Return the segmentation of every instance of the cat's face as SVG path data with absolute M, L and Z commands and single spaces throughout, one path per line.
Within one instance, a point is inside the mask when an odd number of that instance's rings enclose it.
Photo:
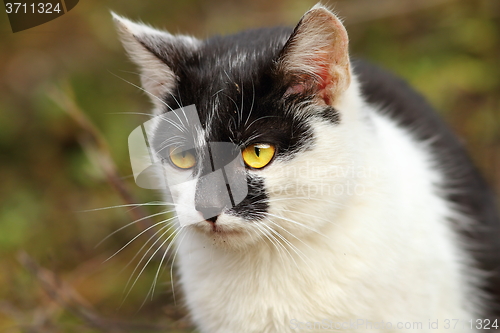
M 164 170 L 175 186 L 169 187 L 181 220 L 192 222 L 185 226 L 207 235 L 216 245 L 234 248 L 242 248 L 262 240 L 302 237 L 320 230 L 355 191 L 353 163 L 352 134 L 356 117 L 343 111 L 350 107 L 349 88 L 351 79 L 345 29 L 337 18 L 325 8 L 315 7 L 305 15 L 294 30 L 283 28 L 254 30 L 227 37 L 216 37 L 203 41 L 184 36 L 174 36 L 115 16 L 125 46 L 132 58 L 141 67 L 143 88 L 153 97 L 156 114 L 161 114 L 190 105 L 195 105 L 197 113 L 194 117 L 178 113 L 166 120 L 159 116 L 152 135 L 153 149 L 163 160 Z M 213 169 L 216 154 L 234 162 L 224 181 L 207 180 Z M 227 177 L 241 180 L 245 183 L 244 195 L 234 202 Z

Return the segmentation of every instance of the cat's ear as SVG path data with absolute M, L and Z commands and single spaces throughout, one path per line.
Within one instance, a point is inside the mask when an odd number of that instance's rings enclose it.
M 165 31 L 158 30 L 146 25 L 133 22 L 114 13 L 111 13 L 113 17 L 123 45 L 133 62 L 137 64 L 141 71 L 141 82 L 144 89 L 150 96 L 154 104 L 158 107 L 162 107 L 162 100 L 175 89 L 178 77 L 175 73 L 178 66 L 188 54 L 197 48 L 199 40 L 186 36 L 173 35 Z
M 322 98 L 326 104 L 330 104 L 348 88 L 351 78 L 348 50 L 348 35 L 340 20 L 331 12 L 321 5 L 316 5 L 303 16 L 282 50 L 277 61 L 278 70 L 287 77 L 289 84 L 286 94 L 300 93 L 311 90 Z

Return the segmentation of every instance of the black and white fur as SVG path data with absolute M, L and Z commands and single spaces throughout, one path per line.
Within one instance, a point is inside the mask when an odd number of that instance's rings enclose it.
M 499 228 L 493 197 L 457 140 L 422 98 L 398 79 L 363 62 L 353 62 L 349 59 L 347 34 L 339 19 L 327 9 L 318 5 L 306 13 L 295 29 L 271 28 L 244 31 L 238 34 L 201 40 L 186 36 L 177 36 L 114 16 L 126 50 L 141 69 L 143 88 L 152 95 L 157 115 L 184 105 L 196 104 L 203 127 L 194 134 L 199 148 L 212 141 L 232 142 L 244 147 L 253 142 L 271 143 L 278 149 L 274 160 L 263 169 L 245 171 L 250 189 L 247 198 L 234 208 L 222 207 L 217 218 L 180 228 L 177 243 L 180 281 L 191 317 L 201 332 L 268 332 L 315 331 L 297 323 L 326 321 L 341 322 L 360 319 L 375 322 L 422 322 L 421 332 L 437 331 L 428 327 L 429 320 L 441 322 L 438 331 L 448 331 L 443 324 L 446 319 L 470 320 L 497 314 L 493 295 L 499 291 Z M 178 193 L 185 203 L 179 211 L 199 217 L 197 193 L 211 189 L 195 185 Z M 363 332 L 371 329 L 360 327 L 354 331 Z M 454 331 L 471 331 L 461 326 Z

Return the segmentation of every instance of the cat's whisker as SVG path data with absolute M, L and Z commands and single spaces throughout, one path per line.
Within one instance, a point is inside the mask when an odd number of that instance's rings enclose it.
M 260 225 L 265 229 L 269 231 L 269 235 L 273 238 L 280 247 L 289 255 L 287 256 L 293 261 L 298 271 L 299 267 L 294 257 L 290 251 L 288 250 L 287 245 L 283 237 L 273 229 L 269 226 L 263 223 Z M 287 265 L 283 266 L 286 267 L 286 266 Z
M 311 217 L 318 220 L 333 224 L 338 226 L 341 224 L 335 223 L 336 222 L 325 218 L 324 218 L 314 215 L 305 213 L 300 211 L 287 209 L 282 208 L 279 210 L 289 212 L 295 214 L 300 214 L 302 215 Z
M 217 95 L 221 92 L 225 90 L 227 88 L 223 88 L 219 90 L 212 95 L 212 97 L 216 96 Z
M 134 269 L 132 273 L 129 277 L 122 293 L 126 295 L 124 295 L 121 303 L 120 306 L 121 307 L 127 298 L 130 293 L 132 289 L 132 286 L 129 290 L 128 286 L 129 286 L 134 275 L 139 266 L 142 261 L 153 247 L 165 234 L 169 232 L 170 228 L 169 229 L 169 230 L 163 232 L 163 230 L 168 226 L 165 226 L 161 228 L 154 234 L 156 235 L 162 232 L 161 236 L 157 237 L 155 242 L 150 246 Z M 129 262 L 126 266 L 127 268 L 133 260 L 139 255 L 142 250 L 153 238 L 154 237 L 150 237 L 148 240 L 134 256 Z
M 166 205 L 170 203 L 158 201 L 153 201 L 153 202 L 137 204 L 126 204 L 111 206 L 98 208 L 83 210 L 77 211 L 78 213 L 83 212 L 89 212 L 106 210 L 118 208 L 121 208 L 134 207 L 130 210 L 143 206 L 155 206 Z
M 146 93 L 155 99 L 156 99 L 173 111 L 173 109 L 160 98 L 152 93 L 141 87 L 115 74 L 108 70 L 109 73 L 118 78 L 129 84 L 142 91 Z
M 159 149 L 156 152 L 156 154 L 160 154 L 165 148 L 168 148 L 174 146 L 182 146 L 184 145 L 186 140 L 183 138 L 179 136 L 175 136 L 165 140 L 159 145 Z M 178 141 L 174 141 L 175 138 Z
M 160 98 L 152 93 L 141 87 L 115 74 L 111 72 L 109 72 L 113 75 L 128 83 L 142 91 L 148 94 L 159 101 L 168 108 L 172 111 L 176 111 L 166 103 Z M 169 120 L 170 124 L 171 124 L 182 132 L 186 132 L 188 131 L 187 127 L 180 118 L 177 114 L 176 112 L 173 112 L 179 120 L 183 128 L 182 128 L 173 122 L 168 119 L 165 119 L 163 114 L 158 117 L 163 120 Z M 185 115 L 183 107 L 181 106 L 175 97 L 170 93 L 179 106 L 181 110 L 186 118 L 187 122 L 187 116 Z M 159 81 L 155 80 L 153 80 L 157 82 Z
M 292 210 L 281 207 L 278 209 L 281 211 L 288 211 L 294 213 L 298 213 L 303 215 L 307 215 L 314 218 L 318 219 L 322 221 L 325 221 L 329 223 L 336 224 L 335 221 L 334 221 L 320 217 L 316 215 L 309 214 L 301 212 L 297 210 Z M 327 203 L 329 204 L 329 208 L 346 208 L 347 206 L 343 204 L 331 201 L 318 198 L 311 198 L 309 199 Z M 288 199 L 294 202 L 293 198 L 282 198 L 273 201 L 269 201 L 269 203 L 271 203 L 277 201 L 283 201 L 284 199 Z
M 230 100 L 231 100 L 234 105 L 235 105 L 238 117 L 238 124 L 242 121 L 239 118 L 240 112 L 239 107 L 236 102 L 235 102 L 233 98 L 226 94 L 223 94 Z
M 247 127 L 248 128 L 249 128 L 256 122 L 266 118 L 275 118 L 279 116 L 263 116 L 261 117 L 260 117 L 251 122 Z
M 174 255 L 170 269 L 170 277 L 172 292 L 173 297 L 174 301 L 174 305 L 176 305 L 175 289 L 174 286 L 173 269 L 176 257 L 179 250 L 180 246 L 187 234 L 187 233 L 191 231 L 191 229 L 187 229 L 187 230 L 184 234 L 183 238 L 179 241 L 179 245 L 176 250 L 175 249 Z M 184 231 L 186 229 L 183 227 L 181 227 L 179 233 Z M 172 240 L 172 244 L 174 241 L 175 240 Z
M 255 133 L 257 134 L 252 135 L 246 139 L 244 144 L 242 145 L 245 146 L 251 142 L 257 141 L 255 140 L 260 136 L 262 135 L 259 133 Z
M 257 229 L 257 223 L 253 223 L 249 225 L 251 226 L 249 230 L 251 230 L 259 239 L 263 241 L 267 244 L 262 236 L 262 233 L 258 227 Z
M 310 269 L 312 269 L 310 265 L 309 264 L 312 260 L 305 255 L 303 251 L 302 251 L 295 245 L 287 239 L 281 234 L 276 230 L 273 229 L 283 240 L 298 256 L 300 258 L 301 258 L 304 263 Z
M 283 249 L 283 254 L 288 255 L 294 262 L 294 260 L 291 254 L 285 246 L 274 234 L 271 229 L 266 224 L 261 222 L 262 223 L 259 223 L 263 230 L 265 230 L 267 235 L 270 236 L 273 241 L 273 243 L 278 250 Z M 286 264 L 286 261 L 282 259 L 282 263 Z
M 179 109 L 183 110 L 183 105 L 180 104 L 180 103 L 174 95 L 175 94 L 173 94 L 170 92 L 167 93 L 174 99 L 174 100 L 179 108 Z M 187 117 L 186 120 L 187 121 L 188 121 Z M 178 90 L 178 87 L 177 88 Z
M 144 298 L 143 302 L 141 304 L 140 309 L 144 306 L 147 300 L 151 297 L 151 301 L 153 299 L 159 271 L 160 271 L 165 255 L 167 254 L 171 245 L 172 245 L 179 233 L 177 233 L 172 239 L 168 247 L 165 251 L 162 257 L 162 260 L 158 267 L 158 271 L 148 291 L 148 292 Z M 144 266 L 145 269 L 149 262 Z M 153 254 L 151 258 L 152 260 L 152 257 L 156 254 Z M 162 246 L 158 247 L 161 248 Z
M 265 218 L 266 220 L 271 223 L 275 226 L 286 232 L 294 238 L 296 239 L 309 248 L 312 249 L 312 247 L 296 236 L 291 232 L 281 226 L 270 219 L 266 217 Z
M 176 112 L 171 112 L 179 119 L 180 125 L 168 118 L 166 118 L 166 114 L 163 114 L 158 116 L 161 120 L 166 122 L 170 124 L 179 130 L 180 132 L 185 133 L 189 133 L 189 131 L 186 126 L 182 121 L 179 116 Z
M 155 277 L 152 284 L 151 296 L 151 300 L 153 298 L 156 286 L 161 269 L 163 267 L 163 263 L 167 254 L 174 243 L 176 238 L 181 234 L 183 227 L 181 226 L 178 233 L 174 236 L 169 244 L 165 250 L 160 261 Z M 175 255 L 174 257 L 173 261 L 174 259 L 175 261 Z
M 127 264 L 122 271 L 130 265 L 139 255 L 146 246 L 154 239 L 156 239 L 156 235 L 157 235 L 170 226 L 171 229 L 173 223 L 174 225 L 175 221 L 170 221 L 172 222 L 168 222 L 165 226 L 163 226 L 160 228 L 152 235 L 147 240 L 141 247 L 137 252 Z
M 244 88 L 243 83 L 244 82 L 240 81 L 241 89 L 240 87 L 241 93 L 241 104 L 240 109 L 239 122 L 238 126 L 241 126 L 241 122 L 243 117 L 244 97 Z
M 177 84 L 177 93 L 180 101 L 180 105 L 185 105 L 184 104 L 179 90 L 179 86 Z M 184 111 L 183 107 L 181 106 L 181 108 L 184 114 L 184 116 L 187 122 L 189 123 L 189 121 L 187 117 L 185 112 Z M 179 103 L 176 99 L 176 101 L 179 106 Z M 174 97 L 175 100 L 175 97 L 173 95 L 171 96 Z
M 143 74 L 138 72 L 133 71 L 121 70 L 121 69 L 117 71 L 124 73 L 137 75 L 139 77 Z M 148 78 L 150 78 L 149 76 Z
M 156 116 L 150 113 L 131 112 L 108 112 L 105 114 L 114 115 L 142 115 L 147 116 L 151 118 L 153 118 Z
M 159 81 L 155 79 L 150 76 L 144 74 L 144 73 L 128 72 L 130 73 L 138 75 L 145 77 L 154 82 L 158 85 L 162 85 L 163 84 Z M 186 121 L 189 121 L 188 120 L 184 112 L 183 107 L 171 92 L 168 92 L 172 97 L 175 101 L 179 107 L 183 112 L 186 118 Z M 157 99 L 158 99 L 172 111 L 175 111 L 171 107 L 167 105 L 164 101 L 154 95 Z M 142 90 L 146 92 L 148 92 L 143 89 Z M 149 115 L 153 117 L 155 116 L 153 115 Z M 177 86 L 177 91 L 179 92 Z M 179 94 L 179 98 L 180 98 L 180 94 Z M 181 123 L 183 122 L 179 119 L 181 122 Z M 128 71 L 123 71 L 126 72 Z
M 305 228 L 314 232 L 328 239 L 329 238 L 317 230 L 297 221 L 281 216 L 266 212 L 266 215 L 272 216 L 295 224 Z
M 174 222 L 170 222 L 156 231 L 141 247 L 137 252 L 122 269 L 120 272 L 121 273 L 133 262 L 151 240 L 155 239 L 156 234 L 157 235 L 170 226 L 160 237 L 156 238 L 157 240 L 160 239 L 174 226 L 170 225 Z M 136 271 L 138 266 L 137 265 L 133 272 L 127 281 L 127 284 L 123 290 L 123 294 L 126 291 L 134 272 Z M 154 244 L 145 252 L 144 257 L 149 252 Z M 120 305 L 120 308 L 126 300 L 125 296 Z M 144 259 L 143 257 L 139 263 Z
M 229 96 L 230 95 L 224 94 L 224 95 L 232 101 L 236 108 L 237 113 L 238 117 L 238 124 L 242 124 L 241 123 L 240 111 L 242 115 L 242 109 L 241 111 L 237 104 L 234 100 L 234 99 Z M 229 75 L 225 69 L 223 69 L 223 71 L 230 82 L 227 83 L 232 83 L 236 86 L 238 87 L 238 86 L 234 80 L 230 78 L 230 76 Z M 242 91 L 242 88 L 241 89 Z
M 173 94 L 169 92 L 169 93 L 176 102 L 179 107 L 179 108 L 182 112 L 187 123 L 185 125 L 183 122 L 179 116 L 178 116 L 176 112 L 174 112 L 174 113 L 179 120 L 179 121 L 183 127 L 187 129 L 187 125 L 189 122 L 189 121 L 185 112 L 184 107 L 180 105 L 178 101 Z
M 125 298 L 127 298 L 131 291 L 146 268 L 155 256 L 163 247 L 169 240 L 171 238 L 179 232 L 180 228 L 178 228 L 173 231 L 158 247 L 151 255 L 137 275 L 135 279 L 129 289 Z M 159 237 L 157 241 L 155 241 L 142 258 L 134 270 L 131 276 L 132 277 L 142 261 L 152 248 L 162 237 L 168 233 L 168 229 Z M 127 284 L 126 289 L 130 281 L 130 279 Z
M 166 262 L 169 262 L 173 254 L 173 258 L 171 262 L 170 273 L 170 278 L 173 298 L 174 300 L 174 305 L 176 305 L 176 301 L 174 284 L 173 275 L 173 269 L 176 257 L 182 242 L 186 236 L 188 232 L 193 231 L 190 229 L 186 229 L 185 226 L 180 226 L 177 232 L 170 242 L 163 255 L 162 254 L 162 259 L 160 263 L 151 288 L 146 296 L 145 301 L 151 293 L 151 298 L 153 297 L 156 283 L 157 283 L 160 272 L 163 266 L 163 263 L 167 253 L 169 253 L 171 247 L 175 244 L 176 240 L 183 231 L 184 233 L 183 237 L 180 240 L 176 249 L 174 253 L 170 253 L 170 255 Z
M 233 120 L 231 117 L 229 120 L 228 128 L 230 132 L 233 137 L 237 137 L 236 136 L 234 132 L 232 127 L 233 121 Z M 231 142 L 234 143 L 235 143 L 233 139 L 234 138 L 230 138 Z
M 261 234 L 269 240 L 270 244 L 272 244 L 279 254 L 282 264 L 285 265 L 285 260 L 284 260 L 282 251 L 280 247 L 275 239 L 275 237 L 271 234 L 270 234 L 268 230 L 263 227 L 264 224 L 258 222 L 253 225 L 260 230 Z
M 160 271 L 163 266 L 163 263 L 165 260 L 167 253 L 169 253 L 170 248 L 173 246 L 174 242 L 177 237 L 181 232 L 184 227 L 180 226 L 182 227 L 179 227 L 179 231 L 176 235 L 176 236 L 172 238 L 171 242 L 169 243 L 163 254 L 159 264 L 158 267 L 155 277 L 153 281 L 153 284 L 156 285 L 159 275 Z M 154 293 L 155 287 L 153 287 L 152 293 L 151 297 L 152 297 Z
M 168 211 L 164 211 L 146 216 L 129 223 L 124 226 L 123 226 L 116 230 L 111 233 L 99 242 L 95 247 L 97 247 L 103 243 L 105 241 L 117 233 L 126 228 L 141 221 L 157 216 L 173 212 L 173 210 L 166 210 Z M 142 232 L 144 232 L 148 230 L 152 227 L 158 224 L 154 224 L 154 225 L 149 227 Z M 110 259 L 109 257 L 108 260 Z
M 268 241 L 275 247 L 277 246 L 273 243 L 271 241 L 267 235 L 267 231 L 261 227 L 261 222 L 257 221 L 255 223 L 251 224 L 250 225 L 257 230 L 258 230 L 258 232 L 262 237 L 262 235 L 267 238 Z
M 270 229 L 289 246 L 291 250 L 295 252 L 308 268 L 311 269 L 311 265 L 310 267 L 308 262 L 312 261 L 306 256 L 304 252 L 303 252 L 295 245 L 285 237 L 277 230 L 274 229 L 270 226 L 267 227 Z M 293 236 L 298 239 L 297 237 L 290 233 Z M 305 245 L 310 248 L 312 248 L 308 245 Z M 270 221 L 268 222 L 270 222 L 274 224 L 274 222 Z M 282 229 L 284 230 L 288 232 L 286 229 Z M 301 242 L 305 244 L 305 243 L 301 241 Z
M 168 223 L 169 223 L 176 218 L 174 217 L 173 217 L 166 220 L 158 222 L 150 226 L 142 231 L 137 235 L 134 237 L 122 247 L 111 256 L 107 258 L 104 262 L 106 262 L 113 258 L 114 257 L 129 245 L 139 237 L 153 228 L 161 224 Z
M 167 225 L 163 227 L 156 232 L 156 234 L 162 233 L 160 236 L 156 237 L 155 241 L 151 244 L 147 250 L 146 250 L 134 269 L 129 278 L 125 287 L 125 289 L 129 286 L 130 282 L 140 265 L 151 250 L 161 239 L 164 235 L 168 233 L 172 228 L 177 227 L 175 223 L 171 225 Z M 137 257 L 143 249 L 150 241 L 154 239 L 153 237 L 150 237 L 146 243 L 145 243 L 134 257 L 133 259 Z M 172 234 L 175 233 L 176 229 L 172 230 Z M 163 232 L 164 229 L 168 229 L 164 231 Z
M 165 146 L 170 145 L 182 145 L 180 144 L 184 143 L 185 139 L 184 137 L 177 135 L 175 135 L 165 139 L 165 140 L 158 145 L 163 148 L 160 149 L 160 150 L 164 148 Z M 173 141 L 176 140 L 178 141 Z
M 253 77 L 251 81 L 252 83 L 252 102 L 251 107 L 249 111 L 249 113 L 244 124 L 244 127 L 246 127 L 248 120 L 249 120 L 253 110 L 255 98 L 255 88 L 253 79 Z
M 144 270 L 152 259 L 153 259 L 157 252 L 163 248 L 167 241 L 169 241 L 169 238 L 172 237 L 166 249 L 165 249 L 161 259 L 156 273 L 150 289 L 148 293 L 145 298 L 144 302 L 145 302 L 150 294 L 151 294 L 151 299 L 153 298 L 156 285 L 159 273 L 163 265 L 163 262 L 166 255 L 169 251 L 171 247 L 174 243 L 176 238 L 180 235 L 183 228 L 184 227 L 180 227 L 162 243 L 154 253 L 153 253 L 148 261 L 144 266 L 143 269 Z M 137 277 L 138 278 L 142 274 L 142 270 Z

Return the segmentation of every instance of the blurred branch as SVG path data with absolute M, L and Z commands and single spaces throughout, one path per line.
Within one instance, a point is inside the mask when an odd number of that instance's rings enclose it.
M 76 103 L 72 90 L 68 86 L 63 92 L 61 88 L 53 87 L 49 93 L 49 97 L 76 122 L 82 130 L 79 140 L 82 146 L 89 157 L 96 165 L 102 169 L 108 181 L 117 192 L 126 204 L 131 205 L 137 204 L 137 200 L 127 189 L 118 173 L 116 166 L 112 159 L 110 149 L 101 133 L 86 116 Z M 139 205 L 133 209 L 127 210 L 141 230 L 145 230 L 155 223 L 149 218 L 147 212 Z M 151 228 L 147 233 L 155 239 L 156 235 Z
M 94 311 L 85 299 L 67 283 L 59 278 L 55 273 L 38 265 L 28 254 L 23 252 L 18 255 L 18 259 L 23 266 L 37 279 L 41 287 L 51 299 L 61 307 L 84 321 L 89 326 L 107 333 L 119 333 L 137 331 L 163 332 L 167 331 L 170 327 L 158 325 L 130 323 L 119 321 L 115 321 L 103 318 L 94 312 Z

